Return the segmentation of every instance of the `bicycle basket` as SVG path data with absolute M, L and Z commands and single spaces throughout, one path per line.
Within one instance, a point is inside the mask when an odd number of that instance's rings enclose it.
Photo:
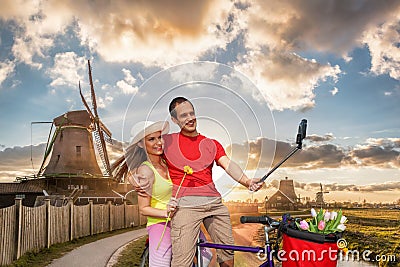
M 282 251 L 280 253 L 280 260 L 282 260 L 282 267 L 315 267 L 319 266 L 330 267 L 336 267 L 339 250 L 336 241 L 342 237 L 342 233 L 334 233 L 325 235 L 323 234 L 313 233 L 294 229 L 293 225 L 287 225 L 281 229 L 283 236 L 282 240 L 283 244 Z

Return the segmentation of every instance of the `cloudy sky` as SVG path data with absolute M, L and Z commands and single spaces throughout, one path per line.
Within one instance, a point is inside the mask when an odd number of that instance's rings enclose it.
M 177 95 L 183 95 L 192 99 L 196 106 L 200 131 L 221 141 L 234 158 L 245 167 L 250 175 L 261 176 L 269 167 L 287 154 L 294 142 L 298 124 L 303 117 L 308 119 L 308 137 L 302 151 L 294 156 L 268 180 L 271 185 L 286 176 L 296 181 L 296 193 L 313 198 L 321 182 L 329 193 L 325 199 L 394 202 L 400 196 L 400 83 L 400 1 L 332 1 L 260 1 L 101 1 L 40 1 L 4 0 L 0 12 L 0 181 L 12 181 L 16 175 L 29 175 L 38 171 L 51 124 L 30 124 L 39 121 L 48 121 L 68 111 L 84 109 L 77 89 L 80 80 L 86 100 L 91 103 L 86 60 L 91 60 L 100 116 L 118 141 L 129 141 L 129 131 L 134 122 L 147 118 L 166 120 L 168 100 Z M 242 199 L 250 197 L 248 193 L 238 188 L 232 191 L 224 177 L 216 181 L 227 199 Z M 260 198 L 277 190 L 272 186 L 255 195 Z

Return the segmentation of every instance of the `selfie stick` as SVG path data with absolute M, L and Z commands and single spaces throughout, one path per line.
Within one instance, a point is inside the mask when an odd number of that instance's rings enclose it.
M 299 125 L 298 132 L 296 138 L 296 142 L 297 146 L 283 159 L 275 166 L 265 175 L 263 176 L 259 182 L 264 182 L 269 176 L 271 174 L 279 167 L 288 159 L 299 150 L 302 149 L 302 141 L 306 136 L 307 120 L 303 118 Z

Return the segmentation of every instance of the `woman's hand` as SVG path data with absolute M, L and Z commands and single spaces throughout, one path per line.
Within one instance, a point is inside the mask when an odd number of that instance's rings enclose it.
M 167 217 L 169 213 L 169 217 L 172 218 L 175 214 L 176 210 L 177 212 L 178 207 L 178 203 L 177 199 L 172 197 L 167 205 Z

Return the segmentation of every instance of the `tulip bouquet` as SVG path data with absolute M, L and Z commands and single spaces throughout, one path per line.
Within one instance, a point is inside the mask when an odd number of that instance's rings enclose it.
M 311 212 L 312 219 L 308 220 L 301 220 L 300 222 L 296 222 L 298 229 L 305 230 L 316 233 L 324 234 L 328 234 L 338 232 L 342 232 L 347 228 L 344 224 L 347 220 L 346 216 L 343 215 L 341 210 L 337 211 L 332 211 L 330 212 L 321 208 L 317 214 L 316 210 L 312 207 Z

